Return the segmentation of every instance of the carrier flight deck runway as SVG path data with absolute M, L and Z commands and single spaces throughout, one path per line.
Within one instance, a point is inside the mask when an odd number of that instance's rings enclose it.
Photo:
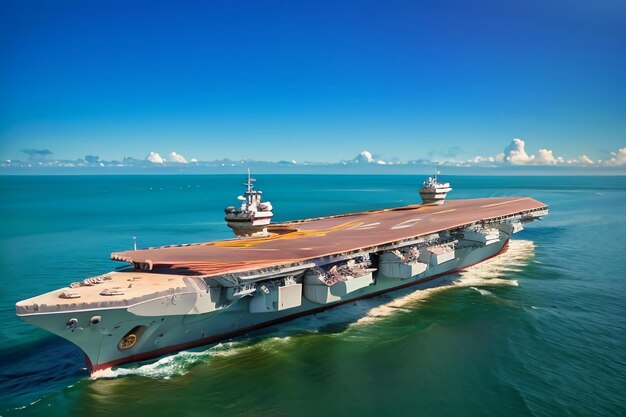
M 378 247 L 401 241 L 510 216 L 521 215 L 548 209 L 545 204 L 528 197 L 507 197 L 460 200 L 449 200 L 441 206 L 417 205 L 374 211 L 356 213 L 276 224 L 269 229 L 274 232 L 270 237 L 237 239 L 185 245 L 116 252 L 111 255 L 111 259 L 130 263 L 161 272 L 184 273 L 214 276 L 235 272 L 250 271 L 268 267 L 287 265 L 332 255 Z

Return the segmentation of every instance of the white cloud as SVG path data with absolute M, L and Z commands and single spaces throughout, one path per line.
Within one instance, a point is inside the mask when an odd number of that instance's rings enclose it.
M 374 160 L 372 154 L 368 151 L 365 150 L 355 157 L 354 162 L 359 163 L 372 163 Z
M 386 165 L 387 163 L 386 161 L 377 159 L 373 157 L 373 156 L 369 151 L 365 150 L 364 150 L 351 161 L 354 163 L 367 164 L 371 164 Z
M 626 146 L 625 148 L 621 148 L 614 152 L 609 153 L 612 155 L 605 163 L 608 165 L 620 166 L 626 164 Z
M 147 161 L 158 164 L 163 164 L 164 162 L 164 160 L 158 153 L 154 152 L 150 152 L 150 153 L 146 158 Z
M 579 158 L 565 161 L 568 164 L 572 164 L 589 165 L 593 165 L 597 163 L 592 160 L 586 155 L 581 155 Z M 598 160 L 597 162 L 599 165 L 602 161 Z
M 602 166 L 622 166 L 626 165 L 626 148 L 620 148 L 615 152 L 611 152 L 609 157 L 603 160 L 599 159 L 595 161 L 584 154 L 574 159 L 566 159 L 561 156 L 556 156 L 553 151 L 545 148 L 540 148 L 536 154 L 529 154 L 526 149 L 526 144 L 524 140 L 516 138 L 505 148 L 504 152 L 498 154 L 494 156 L 476 156 L 467 160 L 465 164 L 475 166 L 496 166 L 504 164 L 519 165 L 533 165 L 537 166 L 556 165 Z M 452 164 L 452 162 L 447 163 Z
M 530 162 L 535 158 L 528 155 L 525 150 L 525 142 L 521 139 L 515 137 L 511 143 L 504 151 L 504 160 L 514 165 L 522 165 Z
M 555 158 L 553 154 L 552 150 L 543 149 L 539 149 L 538 153 L 536 157 L 530 157 L 533 159 L 533 163 L 539 165 L 550 165 L 557 164 L 562 157 Z
M 177 163 L 181 163 L 185 164 L 188 162 L 187 161 L 183 156 L 178 154 L 175 152 L 171 152 L 168 157 L 167 160 L 169 162 Z

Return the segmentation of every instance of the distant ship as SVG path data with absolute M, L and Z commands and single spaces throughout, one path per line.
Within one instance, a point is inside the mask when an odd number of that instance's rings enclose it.
M 448 193 L 452 191 L 452 189 L 449 183 L 442 183 L 438 181 L 438 164 L 435 169 L 435 173 L 433 177 L 429 177 L 423 184 L 423 186 L 418 190 L 424 204 L 437 205 L 442 205 Z
M 73 283 L 64 288 L 18 302 L 15 311 L 20 318 L 73 342 L 85 352 L 88 368 L 92 372 L 125 363 L 154 358 L 170 352 L 207 344 L 364 298 L 411 286 L 420 289 L 443 284 L 446 275 L 502 253 L 513 234 L 521 230 L 523 223 L 535 220 L 547 214 L 548 206 L 527 196 L 447 201 L 445 208 L 439 206 L 443 190 L 424 200 L 427 204 L 337 215 L 270 225 L 272 215 L 270 203 L 261 203 L 261 192 L 253 190 L 252 179 L 249 175 L 241 209 L 226 209 L 226 222 L 240 238 L 229 240 L 161 247 L 113 253 L 111 259 L 128 263 L 128 268 Z M 440 191 L 436 176 L 432 184 Z

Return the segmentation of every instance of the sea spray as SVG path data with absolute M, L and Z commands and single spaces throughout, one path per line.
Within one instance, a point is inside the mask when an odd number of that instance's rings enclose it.
M 241 346 L 241 342 L 230 341 L 211 346 L 200 351 L 182 351 L 172 355 L 165 356 L 154 362 L 143 364 L 130 364 L 118 367 L 110 368 L 96 371 L 91 375 L 91 379 L 106 379 L 132 375 L 152 378 L 157 379 L 165 379 L 186 374 L 194 365 L 205 362 L 212 357 L 222 357 L 232 355 Z
M 396 298 L 389 302 L 373 308 L 363 317 L 358 320 L 354 325 L 370 323 L 389 316 L 400 313 L 428 299 L 433 294 L 453 288 L 465 287 L 476 288 L 482 295 L 486 295 L 478 286 L 519 286 L 518 280 L 503 278 L 506 273 L 519 271 L 523 267 L 532 259 L 534 252 L 534 242 L 526 240 L 511 240 L 507 252 L 476 265 L 467 268 L 458 273 L 456 278 L 448 285 L 425 289 L 416 290 L 406 295 Z

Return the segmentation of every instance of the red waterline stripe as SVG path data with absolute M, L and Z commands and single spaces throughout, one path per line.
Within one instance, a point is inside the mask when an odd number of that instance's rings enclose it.
M 369 294 L 364 295 L 360 297 L 341 301 L 337 303 L 294 314 L 269 321 L 230 332 L 193 341 L 171 346 L 148 352 L 137 354 L 100 364 L 94 366 L 87 355 L 85 355 L 88 370 L 92 373 L 97 371 L 126 363 L 135 362 L 158 357 L 168 353 L 209 344 L 222 340 L 247 333 L 251 331 L 267 327 L 295 319 L 301 317 L 318 313 L 340 305 L 359 300 L 374 297 L 389 292 L 428 282 L 439 277 L 465 270 L 465 269 L 488 260 L 505 252 L 509 244 L 509 240 L 507 240 L 500 251 L 493 255 L 478 262 L 455 270 L 434 275 L 421 280 Z

